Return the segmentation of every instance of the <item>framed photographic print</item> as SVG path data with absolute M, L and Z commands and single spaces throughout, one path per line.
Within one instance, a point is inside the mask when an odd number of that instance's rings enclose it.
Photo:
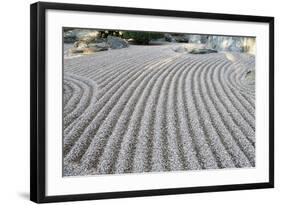
M 274 188 L 274 17 L 238 15 L 104 6 L 40 2 L 31 5 L 31 180 L 30 199 L 37 203 L 175 194 L 267 188 Z

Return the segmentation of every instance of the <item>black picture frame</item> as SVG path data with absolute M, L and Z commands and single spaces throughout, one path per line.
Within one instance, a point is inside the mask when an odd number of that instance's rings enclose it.
M 236 15 L 212 13 L 193 12 L 136 8 L 117 7 L 90 5 L 75 4 L 55 3 L 39 2 L 31 5 L 30 10 L 30 103 L 30 200 L 38 203 L 70 201 L 85 200 L 91 200 L 117 198 L 161 195 L 180 194 L 204 192 L 211 192 L 252 189 L 270 188 L 274 188 L 274 18 L 262 16 Z M 178 188 L 151 190 L 143 190 L 118 192 L 96 193 L 67 195 L 51 196 L 46 196 L 45 188 L 46 184 L 46 169 L 45 161 L 46 155 L 46 129 L 45 125 L 46 107 L 46 82 L 45 77 L 46 71 L 45 62 L 46 64 L 45 54 L 46 44 L 45 46 L 46 32 L 46 9 L 60 10 L 111 13 L 130 14 L 187 18 L 204 19 L 225 20 L 268 23 L 269 27 L 269 106 L 269 182 L 230 185 L 210 186 L 183 188 Z

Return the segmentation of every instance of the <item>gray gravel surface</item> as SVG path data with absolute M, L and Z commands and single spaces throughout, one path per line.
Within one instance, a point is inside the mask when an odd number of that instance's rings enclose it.
M 229 168 L 255 167 L 255 86 L 254 78 L 245 78 L 246 74 L 249 70 L 253 70 L 255 65 L 255 58 L 247 54 L 233 53 L 227 55 L 223 53 L 199 54 L 195 55 L 191 54 L 174 52 L 173 44 L 157 46 L 131 46 L 123 49 L 100 52 L 94 54 L 64 59 L 64 114 L 63 148 L 64 166 L 64 176 L 125 173 L 191 170 Z

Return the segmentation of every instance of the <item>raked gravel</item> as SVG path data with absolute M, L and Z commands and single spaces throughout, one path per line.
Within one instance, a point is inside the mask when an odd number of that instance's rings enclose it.
M 255 167 L 255 84 L 254 79 L 246 79 L 246 73 L 255 68 L 255 57 L 247 54 L 235 53 L 190 54 L 174 52 L 173 45 L 162 45 L 160 46 L 132 46 L 122 49 L 112 50 L 74 57 L 66 56 L 64 60 L 64 83 L 63 87 L 64 97 L 63 119 L 64 123 L 63 140 L 64 176 L 104 174 L 191 170 L 209 169 Z M 65 54 L 70 46 L 66 45 Z

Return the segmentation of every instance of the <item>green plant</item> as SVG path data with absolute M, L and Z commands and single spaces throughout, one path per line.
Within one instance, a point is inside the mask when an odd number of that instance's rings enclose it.
M 117 30 L 101 30 L 103 31 L 98 31 L 100 32 L 100 36 L 103 38 L 107 38 L 107 36 L 111 36 L 122 37 L 122 32 L 121 32 Z
M 143 44 L 145 45 L 149 44 L 149 42 L 150 40 L 159 38 L 163 37 L 163 34 L 154 32 L 124 32 L 123 35 L 124 38 L 130 38 L 134 39 L 135 42 L 139 44 Z

